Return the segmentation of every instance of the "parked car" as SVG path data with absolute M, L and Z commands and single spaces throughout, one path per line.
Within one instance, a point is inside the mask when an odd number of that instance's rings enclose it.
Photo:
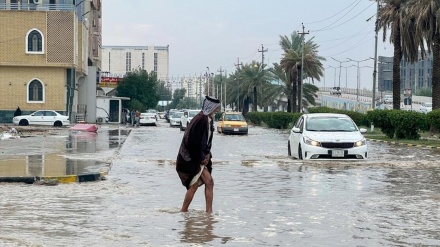
M 157 113 L 160 119 L 165 119 L 165 112 L 159 112 Z
M 248 134 L 248 126 L 246 121 L 242 113 L 238 112 L 223 112 L 219 120 L 217 125 L 217 129 L 218 133 L 231 134 L 244 134 L 244 135 Z
M 156 113 L 141 113 L 140 115 L 139 124 L 140 126 L 145 125 L 151 125 L 156 126 L 157 118 Z
M 40 110 L 35 112 L 34 112 L 29 115 L 25 115 L 17 116 L 13 118 L 13 123 L 16 125 L 24 126 L 31 125 L 52 125 L 58 127 L 64 126 L 66 125 L 70 125 L 70 121 L 68 116 L 63 115 L 53 110 Z
M 180 122 L 181 118 L 184 113 L 179 111 L 172 112 L 170 111 L 169 121 L 170 125 L 170 127 L 176 126 L 180 126 Z
M 154 113 L 156 118 L 157 121 L 159 118 L 160 118 L 157 110 L 153 109 L 149 109 L 145 112 L 148 113 Z
M 288 155 L 300 159 L 366 159 L 368 156 L 368 148 L 366 140 L 363 134 L 368 130 L 364 129 L 359 129 L 351 118 L 345 114 L 323 113 L 313 113 L 311 114 L 304 114 L 299 118 L 294 126 L 291 130 L 288 140 Z
M 432 103 L 428 102 L 430 103 L 422 103 L 422 105 L 420 107 L 420 112 L 425 113 L 425 114 L 432 111 Z
M 173 113 L 179 111 L 176 109 L 170 109 L 168 110 L 167 110 L 165 114 L 165 119 L 168 121 L 166 122 L 170 122 L 170 117 Z
M 189 110 L 185 112 L 184 113 L 181 118 L 180 123 L 180 128 L 182 131 L 186 129 L 190 122 L 193 118 L 195 116 L 201 111 L 199 110 Z
M 330 90 L 330 94 L 333 95 L 341 96 L 339 95 L 341 95 L 341 91 L 340 87 L 334 87 Z

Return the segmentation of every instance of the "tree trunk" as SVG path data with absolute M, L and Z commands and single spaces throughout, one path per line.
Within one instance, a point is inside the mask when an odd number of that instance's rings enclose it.
M 301 112 L 302 100 L 301 89 L 302 81 L 302 77 L 301 68 L 299 65 L 297 69 L 298 73 L 297 84 L 298 85 L 297 92 L 297 97 L 298 101 L 297 108 L 296 112 Z
M 436 33 L 434 38 L 433 51 L 432 50 L 433 56 L 433 61 L 432 80 L 432 98 L 433 110 L 436 109 L 440 109 L 440 52 L 440 34 Z
M 292 88 L 291 102 L 292 106 L 292 113 L 295 113 L 297 109 L 297 103 L 296 105 L 297 99 L 297 86 L 296 81 L 291 82 L 293 83 Z
M 243 101 L 243 105 L 242 112 L 243 116 L 247 116 L 246 115 L 249 111 L 249 98 L 248 96 L 244 98 Z
M 400 100 L 401 90 L 400 69 L 400 63 L 402 55 L 401 46 L 401 39 L 399 23 L 396 23 L 397 25 L 394 42 L 393 44 L 394 46 L 393 70 L 393 109 L 398 110 L 400 110 Z
M 252 107 L 254 112 L 257 112 L 257 88 L 255 85 L 253 88 L 253 100 Z
M 291 101 L 289 97 L 287 100 L 287 112 L 291 112 Z

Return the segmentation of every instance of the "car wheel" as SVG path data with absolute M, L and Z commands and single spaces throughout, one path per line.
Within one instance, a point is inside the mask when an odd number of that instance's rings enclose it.
M 288 141 L 288 156 L 291 157 L 292 155 L 291 154 L 290 141 Z
M 298 151 L 298 159 L 303 160 L 302 151 L 301 146 L 299 146 Z
M 22 119 L 21 121 L 20 119 L 19 125 L 21 126 L 25 126 L 29 125 L 29 123 L 26 119 Z
M 54 124 L 55 127 L 62 127 L 62 122 L 58 121 L 57 120 Z

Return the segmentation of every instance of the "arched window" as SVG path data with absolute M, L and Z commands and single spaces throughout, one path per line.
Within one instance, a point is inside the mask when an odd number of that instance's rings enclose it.
M 28 84 L 28 96 L 27 101 L 30 103 L 37 103 L 44 102 L 44 89 L 43 84 L 39 81 L 40 80 L 34 79 Z
M 42 34 L 39 30 L 35 29 L 32 30 L 27 33 L 26 43 L 27 47 L 26 48 L 27 53 L 34 53 L 41 54 L 44 52 L 43 49 L 43 38 Z

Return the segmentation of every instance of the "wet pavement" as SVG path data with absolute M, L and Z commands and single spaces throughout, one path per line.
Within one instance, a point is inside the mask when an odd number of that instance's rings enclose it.
M 0 178 L 17 177 L 52 177 L 98 173 L 102 171 L 108 171 L 113 157 L 125 140 L 129 133 L 129 129 L 121 128 L 117 127 L 106 126 L 98 130 L 98 133 L 92 132 L 86 132 L 70 131 L 66 128 L 39 130 L 35 130 L 34 135 L 26 134 L 17 139 L 5 139 L 0 141 Z
M 251 126 L 247 136 L 226 136 L 215 133 L 213 142 L 214 214 L 208 215 L 204 213 L 203 186 L 197 193 L 188 213 L 179 213 L 185 190 L 176 174 L 174 162 L 183 133 L 177 128 L 170 128 L 162 119 L 158 127 L 144 127 L 133 129 L 120 148 L 112 148 L 107 136 L 103 145 L 98 132 L 96 145 L 85 149 L 96 150 L 88 152 L 78 152 L 78 147 L 66 148 L 66 141 L 61 146 L 66 151 L 62 158 L 79 160 L 93 160 L 102 164 L 111 163 L 111 168 L 107 180 L 98 182 L 62 184 L 52 187 L 20 184 L 1 184 L 0 191 L 3 197 L 0 207 L 2 217 L 0 246 L 218 246 L 222 245 L 231 246 L 440 246 L 440 232 L 438 225 L 440 218 L 440 167 L 438 163 L 440 150 L 390 145 L 383 143 L 369 142 L 370 159 L 366 161 L 317 161 L 303 162 L 287 157 L 287 143 L 288 131 L 268 129 Z M 47 141 L 43 150 L 56 150 L 55 141 Z M 31 141 L 28 145 L 31 153 L 41 154 Z

